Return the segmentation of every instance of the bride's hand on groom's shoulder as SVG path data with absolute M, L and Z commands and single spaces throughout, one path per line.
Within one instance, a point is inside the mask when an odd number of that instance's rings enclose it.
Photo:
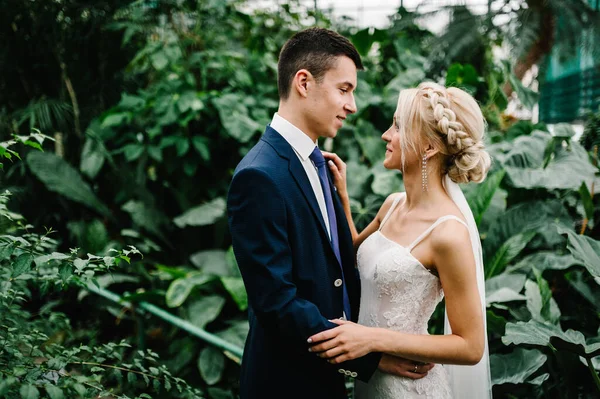
M 334 186 L 335 186 L 341 196 L 347 195 L 347 193 L 346 165 L 337 154 L 324 151 L 322 151 L 323 156 L 328 162 L 328 166 L 332 174 Z
M 310 337 L 308 341 L 311 345 L 308 350 L 325 359 L 330 363 L 336 364 L 361 357 L 373 351 L 373 337 L 371 333 L 370 328 L 348 321 L 338 319 L 329 321 L 338 325 L 338 327 L 323 331 Z

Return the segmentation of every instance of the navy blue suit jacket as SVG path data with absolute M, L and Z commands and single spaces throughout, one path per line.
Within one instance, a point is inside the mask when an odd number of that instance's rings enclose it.
M 349 375 L 367 382 L 378 366 L 381 354 L 375 353 L 337 365 L 332 365 L 308 351 L 307 339 L 313 334 L 335 327 L 328 319 L 340 318 L 343 314 L 342 287 L 333 283 L 343 276 L 336 258 L 315 196 L 305 171 L 293 149 L 281 135 L 268 126 L 264 135 L 242 160 L 236 169 L 230 186 L 227 203 L 229 224 L 235 254 L 249 298 L 249 332 L 241 365 L 240 398 L 280 398 L 327 399 L 346 398 L 344 375 Z M 351 234 L 338 196 L 333 194 L 337 220 L 341 258 L 354 321 L 359 311 L 360 281 L 355 266 Z

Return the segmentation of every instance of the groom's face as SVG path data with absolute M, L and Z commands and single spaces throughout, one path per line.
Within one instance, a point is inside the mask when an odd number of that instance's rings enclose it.
M 305 114 L 312 131 L 316 132 L 319 137 L 335 137 L 338 131 L 342 126 L 344 121 L 349 114 L 355 113 L 357 109 L 354 97 L 354 93 L 357 83 L 357 73 L 355 64 L 351 59 L 345 56 L 341 56 L 336 59 L 333 65 L 324 75 L 321 82 L 313 81 L 313 89 L 308 91 L 309 98 L 308 107 Z

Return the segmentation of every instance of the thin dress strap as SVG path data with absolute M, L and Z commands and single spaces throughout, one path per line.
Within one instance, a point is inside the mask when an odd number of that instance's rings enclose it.
M 396 206 L 399 202 L 403 195 L 405 195 L 405 193 L 401 192 L 403 193 L 399 193 L 393 202 L 380 225 L 378 231 L 381 230 L 381 229 L 388 219 L 392 213 Z
M 446 221 L 451 220 L 455 220 L 459 222 L 468 228 L 466 224 L 461 219 L 456 216 L 452 215 L 447 215 L 439 218 L 426 230 L 418 237 L 415 240 L 407 249 L 410 252 L 425 238 L 430 234 L 432 230 L 440 224 Z

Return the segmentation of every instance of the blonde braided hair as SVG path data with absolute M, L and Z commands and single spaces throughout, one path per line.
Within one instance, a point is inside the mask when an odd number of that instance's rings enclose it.
M 446 156 L 445 168 L 443 172 L 447 173 L 452 180 L 458 183 L 479 182 L 484 179 L 490 166 L 491 161 L 488 153 L 484 150 L 483 139 L 485 124 L 481 111 L 475 100 L 468 94 L 459 88 L 447 88 L 431 82 L 423 82 L 415 89 L 402 90 L 398 101 L 397 118 L 402 125 L 400 131 L 404 136 L 403 147 L 411 146 L 416 152 L 416 147 L 408 132 L 412 134 L 419 132 L 442 154 Z

